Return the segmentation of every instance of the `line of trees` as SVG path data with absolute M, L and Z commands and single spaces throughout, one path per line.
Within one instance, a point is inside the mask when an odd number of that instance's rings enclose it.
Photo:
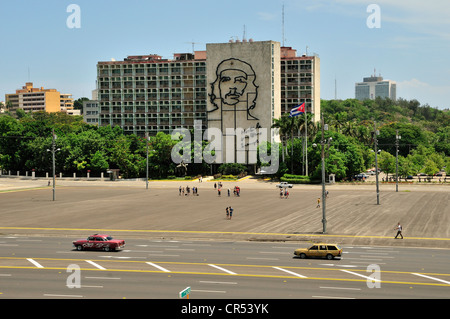
M 399 145 L 399 175 L 406 176 L 421 173 L 432 175 L 445 168 L 450 175 L 450 114 L 448 110 L 440 110 L 421 105 L 416 101 L 378 99 L 371 101 L 349 100 L 321 100 L 321 107 L 325 123 L 329 126 L 324 138 L 331 143 L 326 144 L 326 166 L 327 174 L 335 174 L 337 180 L 347 179 L 374 166 L 373 135 L 375 120 L 379 131 L 377 136 L 379 148 L 383 151 L 379 154 L 379 167 L 388 174 L 395 174 L 395 138 L 397 131 L 401 137 Z M 52 170 L 51 152 L 52 140 L 52 129 L 57 137 L 56 146 L 60 149 L 56 154 L 56 171 L 70 176 L 74 172 L 82 176 L 89 170 L 92 176 L 97 176 L 109 169 L 118 169 L 124 178 L 146 177 L 147 142 L 144 138 L 131 134 L 125 134 L 120 127 L 98 127 L 84 123 L 81 116 L 70 116 L 63 113 L 51 113 L 39 112 L 28 114 L 19 109 L 14 116 L 6 113 L 0 115 L 0 169 L 25 172 L 34 170 L 39 177 Z M 273 127 L 278 128 L 283 143 L 280 148 L 278 178 L 287 173 L 301 175 L 305 175 L 308 166 L 308 175 L 312 180 L 321 178 L 321 128 L 309 113 L 305 124 L 305 116 L 290 118 L 286 114 L 274 121 Z M 160 133 L 149 138 L 149 176 L 154 179 L 177 175 L 177 165 L 171 159 L 171 150 L 178 141 L 172 139 L 171 135 Z M 195 163 L 188 164 L 188 176 L 207 175 L 212 171 L 208 163 Z M 306 165 L 304 130 L 307 129 L 308 160 Z M 192 159 L 196 148 L 192 145 Z M 202 151 L 207 143 L 203 142 Z
M 378 157 L 380 169 L 387 174 L 395 174 L 396 137 L 397 133 L 402 137 L 399 141 L 399 175 L 404 177 L 424 173 L 430 176 L 435 174 L 444 169 L 450 174 L 450 110 L 438 110 L 427 105 L 422 106 L 415 100 L 409 101 L 401 99 L 397 101 L 377 98 L 376 100 L 359 101 L 354 99 L 340 100 L 321 100 L 321 107 L 325 122 L 329 128 L 324 133 L 324 140 L 332 142 L 326 143 L 325 160 L 327 174 L 335 174 L 337 180 L 350 179 L 355 175 L 374 167 L 374 123 L 376 121 L 378 146 L 381 151 Z M 305 124 L 305 116 L 290 118 L 288 114 L 284 114 L 280 119 L 276 119 L 272 127 L 278 128 L 282 139 L 281 156 L 284 160 L 277 175 L 282 176 L 287 173 L 301 175 L 306 174 L 305 139 L 305 128 L 307 128 L 308 175 L 313 179 L 320 179 L 321 173 L 321 130 L 320 123 L 315 123 L 309 113 Z

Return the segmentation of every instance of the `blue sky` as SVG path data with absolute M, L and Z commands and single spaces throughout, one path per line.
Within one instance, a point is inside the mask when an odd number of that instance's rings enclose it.
M 339 99 L 354 98 L 354 83 L 375 72 L 398 83 L 397 96 L 407 99 L 416 99 L 421 103 L 442 109 L 450 107 L 450 1 L 446 0 L 333 0 L 174 0 L 170 1 L 136 0 L 121 1 L 113 0 L 39 0 L 24 0 L 12 1 L 0 0 L 0 101 L 4 101 L 4 95 L 22 87 L 29 79 L 36 87 L 54 88 L 63 93 L 72 93 L 74 98 L 91 97 L 91 92 L 95 87 L 97 61 L 122 60 L 128 55 L 156 54 L 172 59 L 173 53 L 192 52 L 192 41 L 196 50 L 206 50 L 206 43 L 226 43 L 232 38 L 243 38 L 245 29 L 246 38 L 257 41 L 274 40 L 283 43 L 282 8 L 284 4 L 284 45 L 297 49 L 298 55 L 308 52 L 319 54 L 321 61 L 321 99 L 333 99 L 335 95 L 335 78 L 337 83 L 337 95 Z M 81 10 L 81 28 L 69 28 L 65 22 L 72 13 L 66 11 L 69 4 L 77 4 Z M 366 12 L 369 4 L 377 4 L 380 9 L 380 28 L 369 28 L 366 21 L 373 12 Z

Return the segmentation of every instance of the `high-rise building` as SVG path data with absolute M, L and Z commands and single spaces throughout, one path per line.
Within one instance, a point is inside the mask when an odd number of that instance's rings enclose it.
M 119 125 L 127 132 L 143 136 L 146 134 L 153 135 L 160 131 L 169 133 L 174 129 L 180 127 L 193 128 L 194 119 L 201 119 L 206 129 L 206 57 L 203 51 L 193 54 L 175 54 L 174 59 L 163 59 L 159 55 L 129 56 L 122 61 L 97 62 L 97 84 L 99 107 L 99 126 L 108 125 L 114 126 Z
M 355 84 L 355 98 L 359 100 L 365 100 L 369 99 L 373 100 L 377 97 L 384 98 L 389 98 L 396 101 L 396 82 L 389 80 L 383 80 L 383 77 L 374 75 L 363 78 L 363 82 L 359 82 Z
M 281 47 L 281 113 L 287 113 L 295 106 L 304 102 L 306 112 L 314 114 L 314 122 L 320 121 L 320 58 L 316 53 L 312 56 L 305 55 L 297 56 L 296 51 L 290 47 Z
M 22 109 L 26 112 L 35 112 L 39 111 L 54 112 L 70 112 L 73 108 L 73 99 L 70 94 L 62 94 L 55 89 L 34 88 L 32 82 L 28 82 L 20 89 L 16 90 L 16 93 L 8 94 L 5 95 L 6 103 L 10 103 L 9 111 L 14 113 L 18 109 Z
M 97 63 L 97 86 L 99 109 L 99 126 L 108 125 L 119 125 L 128 133 L 132 133 L 142 136 L 146 134 L 155 135 L 159 130 L 168 133 L 179 127 L 194 128 L 194 120 L 202 120 L 202 129 L 208 128 L 208 121 L 214 120 L 208 107 L 212 88 L 217 78 L 217 71 L 226 64 L 219 66 L 220 62 L 227 60 L 231 63 L 233 59 L 243 72 L 256 78 L 254 83 L 256 87 L 264 83 L 271 83 L 258 89 L 259 106 L 267 104 L 271 107 L 267 111 L 270 117 L 264 125 L 270 125 L 271 121 L 300 103 L 305 102 L 307 112 L 315 114 L 314 121 L 320 121 L 320 60 L 318 55 L 296 57 L 296 50 L 289 47 L 280 47 L 280 43 L 273 41 L 250 41 L 232 41 L 220 44 L 207 44 L 207 50 L 175 54 L 173 59 L 164 59 L 158 55 L 129 56 L 122 61 L 102 61 Z M 262 109 L 251 108 L 247 114 L 248 118 L 255 117 L 254 112 L 261 112 Z M 264 47 L 270 47 L 268 58 L 260 50 Z M 227 48 L 226 51 L 217 50 L 218 47 Z M 267 96 L 268 100 L 262 103 L 262 98 Z

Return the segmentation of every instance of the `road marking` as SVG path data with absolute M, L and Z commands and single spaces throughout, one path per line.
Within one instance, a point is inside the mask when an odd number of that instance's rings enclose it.
M 199 281 L 200 283 L 215 284 L 237 284 L 237 282 L 225 282 L 209 281 Z
M 253 260 L 279 260 L 279 258 L 262 257 L 246 257 L 246 259 Z
M 381 282 L 380 280 L 366 276 L 353 272 L 347 270 L 343 270 L 341 269 L 340 271 L 355 275 L 360 277 L 365 278 L 368 280 L 374 281 L 377 282 Z
M 0 274 L 0 277 L 4 276 L 2 277 L 8 277 L 12 275 L 10 274 Z
M 272 267 L 274 268 L 285 272 L 301 278 L 307 278 L 307 277 L 291 271 L 278 267 Z
M 226 293 L 226 291 L 222 291 L 206 290 L 191 290 L 191 292 L 198 292 L 213 293 Z
M 34 260 L 30 258 L 27 258 L 27 260 L 33 264 L 38 268 L 44 268 L 43 266 Z
M 171 272 L 165 268 L 164 268 L 160 266 L 150 262 L 146 262 L 146 264 L 150 265 L 164 272 Z
M 99 279 L 114 280 L 119 280 L 122 278 L 114 277 L 87 277 L 87 276 L 84 278 L 89 279 Z
M 83 298 L 83 296 L 81 295 L 68 295 L 52 294 L 44 294 L 44 296 L 51 297 L 70 297 L 79 298 Z
M 446 281 L 444 281 L 444 280 L 429 276 L 421 274 L 415 273 L 411 273 L 414 275 L 419 276 L 430 279 L 445 283 L 446 284 L 450 285 L 450 282 Z
M 98 268 L 98 269 L 105 270 L 107 269 L 90 260 L 87 260 L 85 261 L 92 265 Z
M 233 272 L 218 266 L 211 264 L 207 264 L 210 266 L 223 271 L 230 274 L 235 275 L 237 274 Z
M 319 298 L 334 299 L 357 299 L 355 298 L 345 297 L 341 297 L 327 296 L 311 296 L 314 298 Z
M 348 290 L 362 290 L 359 288 L 353 288 L 337 287 L 320 287 L 318 288 L 327 289 L 333 289 Z

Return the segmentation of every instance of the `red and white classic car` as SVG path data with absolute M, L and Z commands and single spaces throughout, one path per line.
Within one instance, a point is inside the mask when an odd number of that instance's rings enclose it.
M 126 245 L 124 240 L 113 239 L 110 235 L 100 234 L 95 234 L 90 236 L 86 239 L 80 239 L 72 242 L 74 246 L 78 251 L 85 250 L 95 250 L 116 251 L 121 249 Z

